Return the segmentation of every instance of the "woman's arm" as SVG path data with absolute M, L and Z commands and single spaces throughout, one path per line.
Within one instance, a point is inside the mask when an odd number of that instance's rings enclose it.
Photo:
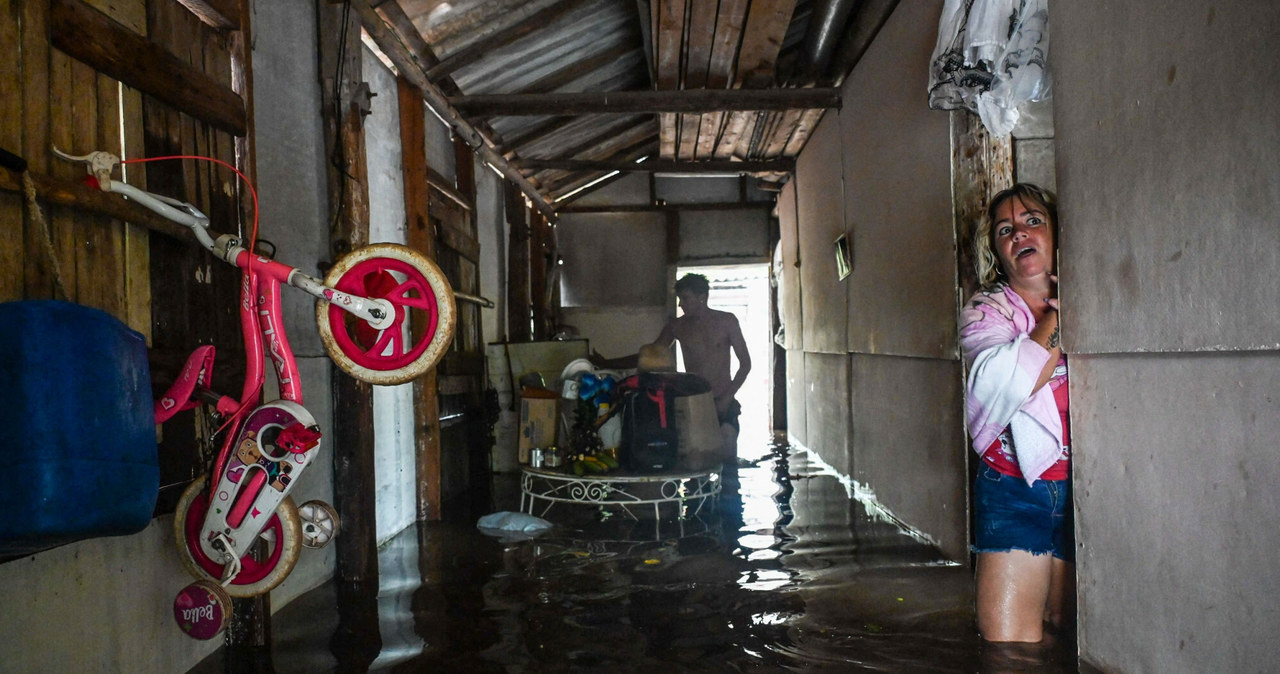
M 1057 309 L 1049 309 L 1028 335 L 1030 339 L 1044 348 L 1049 353 L 1049 357 L 1041 371 L 1031 393 L 1037 391 L 1049 381 L 1052 377 L 1062 353 L 1060 343 L 1059 315 Z

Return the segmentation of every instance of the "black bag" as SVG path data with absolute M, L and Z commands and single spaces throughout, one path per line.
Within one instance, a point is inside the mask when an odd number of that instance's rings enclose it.
M 628 470 L 638 473 L 649 473 L 670 470 L 675 466 L 678 456 L 678 437 L 674 416 L 673 389 L 662 375 L 641 372 L 635 389 L 625 392 L 623 403 L 623 426 L 621 444 L 622 462 Z

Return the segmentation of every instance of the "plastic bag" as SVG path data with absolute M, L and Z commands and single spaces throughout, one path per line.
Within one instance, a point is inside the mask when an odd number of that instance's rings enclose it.
M 995 136 L 1007 136 L 1019 120 L 1018 106 L 1028 101 L 1046 100 L 1051 94 L 1051 83 L 1046 62 L 1049 45 L 1048 12 L 1047 0 L 946 0 L 940 19 L 937 39 L 930 68 L 929 105 L 936 110 L 966 109 L 979 114 L 985 127 Z
M 532 539 L 550 530 L 554 525 L 548 521 L 525 513 L 506 511 L 501 511 L 483 516 L 477 521 L 477 526 L 484 534 L 496 537 L 505 542 L 512 542 Z

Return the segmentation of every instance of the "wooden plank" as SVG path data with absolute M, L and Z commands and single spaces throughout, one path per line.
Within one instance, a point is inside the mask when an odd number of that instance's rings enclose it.
M 713 50 L 718 10 L 718 2 L 692 2 L 689 8 L 688 27 L 685 44 L 684 88 L 689 89 L 703 88 L 708 86 L 708 71 Z
M 658 90 L 675 90 L 681 87 L 681 73 L 680 68 L 685 27 L 686 0 L 654 0 L 653 4 L 658 7 L 658 20 L 654 23 L 655 43 L 654 60 L 656 65 Z
M 83 0 L 85 4 L 104 14 L 127 28 L 131 31 L 140 35 L 147 35 L 147 26 L 146 3 L 124 0 Z
M 145 226 L 129 220 L 124 229 L 125 303 L 125 322 L 133 329 L 144 335 L 149 346 L 152 342 L 151 318 L 150 257 L 149 234 Z M 121 106 L 123 132 L 122 145 L 122 156 L 127 157 L 141 152 L 144 137 L 141 92 L 129 87 L 122 87 Z M 145 189 L 145 170 L 124 168 L 126 182 Z
M 480 246 L 477 238 L 467 225 L 470 221 L 469 214 L 451 201 L 442 200 L 433 190 L 429 198 L 429 211 L 436 220 L 436 234 L 441 244 L 456 252 L 465 259 L 478 263 L 480 259 Z
M 746 16 L 749 0 L 720 0 L 715 29 L 714 42 L 709 60 L 706 87 L 713 89 L 726 88 L 733 80 L 736 57 L 746 21 Z
M 799 126 L 805 112 L 804 110 L 789 110 L 781 113 L 777 127 L 773 130 L 763 150 L 763 158 L 768 159 L 780 157 L 789 144 Z
M 715 112 L 713 113 L 704 113 L 701 117 L 701 124 L 698 134 L 698 144 L 693 158 L 700 161 L 715 159 L 715 150 L 720 140 L 722 131 L 725 125 L 726 113 Z
M 681 73 L 680 68 L 685 26 L 686 0 L 652 0 L 655 15 L 652 27 L 654 38 L 653 58 L 655 65 L 657 90 L 677 91 L 681 84 Z M 660 155 L 664 158 L 673 160 L 679 157 L 681 148 L 679 137 L 683 124 L 679 116 L 671 114 L 659 114 Z
M 183 60 L 77 0 L 51 0 L 50 29 L 53 45 L 79 60 L 176 108 L 236 135 L 244 135 L 247 123 L 244 103 L 238 95 L 228 87 L 189 65 Z
M 426 189 L 428 166 L 426 152 L 425 127 L 427 120 L 424 104 L 416 88 L 402 77 L 397 79 L 402 165 L 408 245 L 435 259 L 435 238 L 428 215 L 429 203 Z M 442 478 L 441 465 L 442 451 L 436 371 L 431 369 L 413 383 L 417 518 L 426 521 L 440 520 L 442 514 Z M 412 327 L 416 341 L 425 327 L 415 321 Z
M 37 233 L 52 250 L 52 261 L 48 255 L 49 247 L 45 248 L 46 253 L 39 261 L 49 273 L 51 294 L 46 296 L 76 302 L 76 216 L 66 208 L 50 208 L 46 214 L 46 226 Z M 54 147 L 75 149 L 75 127 L 78 110 L 75 101 L 73 59 L 54 49 L 50 54 L 50 142 Z M 56 162 L 50 169 L 69 178 L 81 178 L 83 169 L 68 162 Z
M 0 195 L 0 237 L 6 243 L 0 247 L 0 302 L 19 300 L 23 298 L 25 253 L 23 196 L 18 194 Z M 0 148 L 20 156 L 23 151 L 23 104 L 21 59 L 7 58 L 0 62 Z M 13 55 L 21 54 L 21 32 L 17 14 L 0 11 L 0 54 Z
M 459 192 L 457 188 L 453 186 L 449 180 L 428 166 L 426 170 L 427 178 L 427 183 L 430 187 L 441 195 L 453 202 L 457 206 L 469 212 L 474 211 L 474 205 L 467 196 Z
M 738 155 L 738 145 L 749 123 L 754 120 L 754 113 L 746 112 L 727 113 L 727 120 L 714 154 L 714 158 L 718 160 L 725 160 Z
M 671 113 L 663 113 L 658 116 L 659 125 L 660 147 L 659 154 L 663 159 L 672 160 L 677 160 L 678 120 L 678 115 Z
M 76 219 L 81 248 L 77 255 L 79 294 L 82 303 L 102 310 L 122 320 L 126 317 L 123 253 L 123 224 L 116 220 L 97 217 L 81 217 Z M 76 98 L 95 102 L 78 115 L 77 146 L 105 149 L 118 156 L 120 149 L 119 87 L 114 79 L 97 73 L 88 66 L 76 62 Z
M 22 106 L 24 118 L 20 121 L 24 132 L 21 151 L 31 171 L 48 175 L 50 151 L 49 144 L 50 50 L 47 37 L 48 7 L 47 2 L 23 2 L 20 6 L 20 19 L 22 27 L 21 45 Z
M 825 110 L 805 110 L 794 133 L 783 151 L 783 156 L 794 157 L 798 156 L 810 136 L 822 118 Z
M 773 87 L 777 58 L 795 7 L 796 0 L 754 0 L 750 8 L 738 57 L 736 83 L 740 86 L 749 88 Z
M 214 28 L 233 30 L 241 29 L 242 13 L 239 0 L 177 0 L 204 23 Z
M 679 128 L 677 159 L 690 160 L 695 158 L 699 140 L 699 133 L 701 126 L 701 116 L 697 114 L 681 114 L 679 118 Z

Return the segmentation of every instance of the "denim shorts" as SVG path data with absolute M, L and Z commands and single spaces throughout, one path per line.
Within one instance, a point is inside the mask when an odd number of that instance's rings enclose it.
M 1029 487 L 1023 478 L 1005 475 L 984 464 L 979 467 L 974 489 L 975 517 L 975 543 L 971 550 L 977 553 L 1022 550 L 1037 554 L 1050 554 L 1074 564 L 1074 524 L 1071 479 L 1054 481 L 1038 480 Z

